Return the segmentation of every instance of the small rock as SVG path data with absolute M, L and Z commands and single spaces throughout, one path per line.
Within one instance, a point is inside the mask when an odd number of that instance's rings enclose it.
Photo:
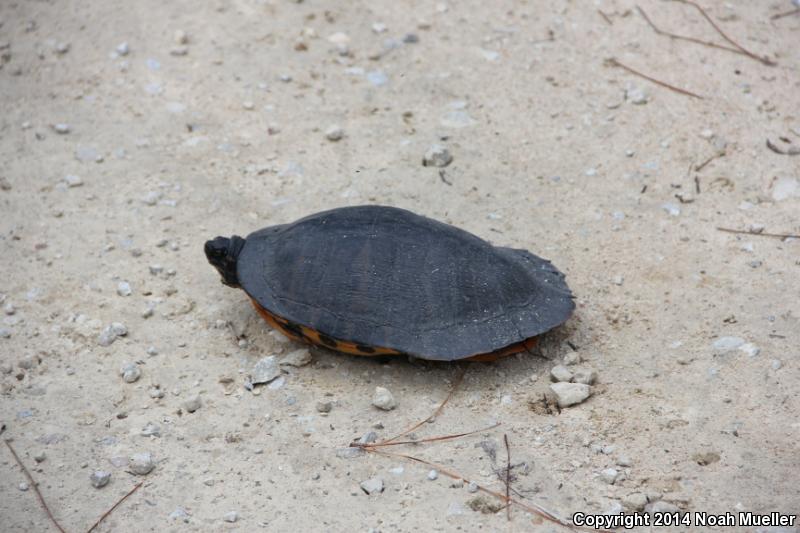
M 131 286 L 127 281 L 122 281 L 118 283 L 116 291 L 119 296 L 130 296 L 132 292 Z
M 359 438 L 358 443 L 363 445 L 371 443 L 376 442 L 378 437 L 377 433 L 373 431 L 369 431 L 363 435 Z
M 474 482 L 470 482 L 468 485 L 467 490 L 470 493 L 474 493 L 478 492 L 479 488 L 478 484 Z
M 90 476 L 90 481 L 91 485 L 95 488 L 101 488 L 105 486 L 109 483 L 111 477 L 111 473 L 106 471 L 102 471 L 98 470 L 93 472 Z
M 626 91 L 626 99 L 637 105 L 643 105 L 649 102 L 649 96 L 646 91 L 638 87 L 632 87 Z
M 447 166 L 452 162 L 453 158 L 447 148 L 437 144 L 431 146 L 425 154 L 422 162 L 423 166 L 431 166 L 443 168 Z
M 428 472 L 427 477 L 428 480 L 433 481 L 437 479 L 438 477 L 438 471 L 434 469 Z
M 580 383 L 588 385 L 592 385 L 596 381 L 597 377 L 596 371 L 589 369 L 580 369 L 575 372 L 573 381 L 576 383 Z
M 121 42 L 115 49 L 116 53 L 120 56 L 126 56 L 129 54 L 130 50 L 129 44 L 126 42 Z
M 238 513 L 235 511 L 230 511 L 223 516 L 223 520 L 227 522 L 232 523 L 236 522 L 238 519 Z
M 189 43 L 189 35 L 183 30 L 179 29 L 174 32 L 173 36 L 173 40 L 175 44 L 180 45 L 184 45 Z
M 741 345 L 738 349 L 743 352 L 749 357 L 753 357 L 757 356 L 760 352 L 760 348 L 752 343 L 746 343 Z
M 193 413 L 199 409 L 202 405 L 201 399 L 199 395 L 198 395 L 184 402 L 182 406 L 184 410 L 190 413 Z
M 383 86 L 387 84 L 389 80 L 388 76 L 382 71 L 378 70 L 368 72 L 366 76 L 368 81 L 375 87 L 379 87 Z
M 70 45 L 71 44 L 62 42 L 57 44 L 56 43 L 55 49 L 54 49 L 57 54 L 62 55 L 67 53 L 70 49 Z
M 43 450 L 38 452 L 33 456 L 35 462 L 40 463 L 46 460 L 46 454 Z
M 127 327 L 121 323 L 115 322 L 106 327 L 101 333 L 98 338 L 98 344 L 101 346 L 109 346 L 119 337 L 126 336 L 128 332 Z
M 365 453 L 363 449 L 359 447 L 348 447 L 346 448 L 337 449 L 336 453 L 337 457 L 344 459 L 350 459 L 354 458 L 359 457 Z
M 648 502 L 647 496 L 642 493 L 633 493 L 626 496 L 622 499 L 622 505 L 627 509 L 631 511 L 640 512 L 644 509 Z
M 132 455 L 129 459 L 129 468 L 131 472 L 137 475 L 146 475 L 154 469 L 155 465 L 152 455 L 148 451 L 143 453 L 137 453 Z
M 321 413 L 327 413 L 331 412 L 332 408 L 332 402 L 317 402 L 316 405 L 316 410 Z
M 344 130 L 340 126 L 336 125 L 331 125 L 325 132 L 325 136 L 327 140 L 334 142 L 338 141 L 342 139 L 344 135 Z
M 667 212 L 670 216 L 678 216 L 682 213 L 680 209 L 676 204 L 672 203 L 665 203 L 662 205 L 662 209 Z
M 283 357 L 282 357 L 279 363 L 279 366 L 285 366 L 301 367 L 307 365 L 313 360 L 309 350 L 304 348 L 293 351 Z
M 73 175 L 66 175 L 63 180 L 69 188 L 79 187 L 83 185 L 83 180 L 79 176 Z
M 777 359 L 773 359 L 771 363 L 771 366 L 773 370 L 779 370 L 781 367 L 782 369 L 782 363 L 781 361 Z
M 620 455 L 617 459 L 616 464 L 623 467 L 629 467 L 633 464 L 630 458 L 624 455 Z
M 745 340 L 739 337 L 725 336 L 716 339 L 712 344 L 713 349 L 718 352 L 725 353 L 734 350 L 738 348 L 745 344 Z
M 171 514 L 170 512 L 169 518 L 173 520 L 181 520 L 187 523 L 189 522 L 190 515 L 188 513 L 184 508 L 178 507 Z
M 374 23 L 372 26 L 372 31 L 377 34 L 383 33 L 387 31 L 387 27 L 385 24 L 381 23 Z
M 612 277 L 612 283 L 618 286 L 622 286 L 624 282 L 624 277 L 621 275 L 616 275 Z
M 122 364 L 122 366 L 120 370 L 120 374 L 126 383 L 134 383 L 139 379 L 141 375 L 141 371 L 139 367 L 136 363 L 128 362 Z
M 56 133 L 61 134 L 67 134 L 71 132 L 71 127 L 69 124 L 63 123 L 57 123 L 52 126 L 52 128 Z
M 582 360 L 578 352 L 572 351 L 566 354 L 563 359 L 563 365 L 574 365 L 579 364 Z
M 393 396 L 389 390 L 383 387 L 376 387 L 372 400 L 372 404 L 377 408 L 388 411 L 395 409 L 397 405 Z
M 18 366 L 23 369 L 28 370 L 33 368 L 38 365 L 39 361 L 37 357 L 31 356 L 25 356 L 18 362 Z
M 29 484 L 25 482 L 22 482 L 18 484 L 18 488 L 19 490 L 24 492 L 28 490 L 29 488 Z
M 591 386 L 580 383 L 562 383 L 550 384 L 550 389 L 556 397 L 559 407 L 566 407 L 578 404 L 587 399 L 591 394 Z
M 280 367 L 276 356 L 272 355 L 263 358 L 256 363 L 251 373 L 251 382 L 254 384 L 268 383 L 278 377 L 281 373 Z
M 566 367 L 562 365 L 558 365 L 553 367 L 550 373 L 551 380 L 555 382 L 571 382 L 574 377 L 572 372 Z
M 616 480 L 619 473 L 616 469 L 612 468 L 608 468 L 601 471 L 600 476 L 603 481 L 609 484 L 614 484 Z
M 164 397 L 165 393 L 163 390 L 156 386 L 157 387 L 152 387 L 148 390 L 148 394 L 151 398 L 156 399 L 160 399 Z
M 14 315 L 16 311 L 16 307 L 11 302 L 7 302 L 3 308 L 3 310 L 6 315 Z
M 367 494 L 369 495 L 382 493 L 384 489 L 384 484 L 382 479 L 378 477 L 374 477 L 366 481 L 361 482 L 360 485 L 361 489 Z

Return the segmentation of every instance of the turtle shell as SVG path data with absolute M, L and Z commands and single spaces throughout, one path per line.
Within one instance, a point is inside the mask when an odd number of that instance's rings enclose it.
M 549 262 L 525 250 L 497 247 L 463 230 L 398 208 L 382 206 L 360 206 L 334 209 L 309 216 L 290 224 L 268 227 L 248 235 L 236 258 L 236 278 L 243 290 L 263 308 L 289 322 L 306 326 L 327 336 L 366 346 L 381 347 L 431 360 L 455 360 L 488 353 L 536 336 L 566 321 L 575 306 L 564 276 Z

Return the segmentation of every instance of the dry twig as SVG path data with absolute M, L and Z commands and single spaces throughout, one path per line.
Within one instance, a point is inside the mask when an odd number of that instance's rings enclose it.
M 613 21 L 608 17 L 608 15 L 601 10 L 597 9 L 598 14 L 601 16 L 608 25 L 613 25 Z
M 683 40 L 706 46 L 720 49 L 743 55 L 746 55 L 741 50 L 712 42 L 699 39 L 692 37 L 684 36 L 665 31 L 656 26 L 655 24 L 644 11 L 641 7 L 637 6 L 635 7 L 639 13 L 645 20 L 648 24 L 657 34 L 666 36 L 678 40 Z
M 121 498 L 107 511 L 87 530 L 87 533 L 90 533 L 97 528 L 102 521 L 106 518 L 126 499 L 142 486 L 144 482 L 141 482 L 136 485 L 126 494 Z
M 432 415 L 397 435 L 388 439 L 381 441 L 380 445 L 386 445 L 412 432 L 424 424 L 436 418 L 442 411 L 462 382 L 468 367 L 464 366 L 455 381 L 450 391 L 447 396 L 437 408 Z
M 784 239 L 789 238 L 793 238 L 800 239 L 800 234 L 779 234 L 760 232 L 748 230 L 740 230 L 721 227 L 716 227 L 717 230 L 729 233 L 738 234 L 745 234 L 749 235 L 758 236 L 778 238 Z
M 780 147 L 773 143 L 768 139 L 766 141 L 766 146 L 772 151 L 778 154 L 791 156 L 800 155 L 800 148 L 795 147 L 793 146 L 786 150 L 781 149 Z
M 507 513 L 507 520 L 511 521 L 510 488 L 511 464 L 510 446 L 509 446 L 507 434 L 504 434 L 504 441 L 507 454 L 507 464 L 505 480 L 506 491 Z
M 793 15 L 798 14 L 800 14 L 800 8 L 797 8 L 792 10 L 785 12 L 773 15 L 771 18 L 773 20 L 779 19 L 784 17 Z
M 630 73 L 669 89 L 675 92 L 699 99 L 703 99 L 703 97 L 695 93 L 669 84 L 642 73 L 628 66 L 621 63 L 616 58 L 610 58 L 606 60 L 606 65 L 622 68 Z
M 690 0 L 671 0 L 673 1 L 682 3 L 694 7 L 718 33 L 725 40 L 742 53 L 768 66 L 774 66 L 778 64 L 767 57 L 758 56 L 758 55 L 746 49 L 735 41 L 722 31 L 722 30 L 712 19 L 700 5 Z
M 45 501 L 39 489 L 37 484 L 32 477 L 28 470 L 22 462 L 11 444 L 11 440 L 6 438 L 5 442 L 14 457 L 16 461 L 23 471 L 29 482 L 31 487 L 33 488 L 38 498 L 41 505 L 49 518 L 58 530 L 62 533 L 66 533 L 65 531 L 56 520 Z

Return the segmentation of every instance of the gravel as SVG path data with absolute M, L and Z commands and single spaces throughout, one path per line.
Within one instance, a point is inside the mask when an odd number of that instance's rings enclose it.
M 103 487 L 107 485 L 112 477 L 110 472 L 98 470 L 93 472 L 90 476 L 90 482 L 93 487 L 98 489 Z
M 316 403 L 316 408 L 317 412 L 322 413 L 330 413 L 332 409 L 333 404 L 330 401 L 326 402 L 321 402 L 321 401 Z
M 550 373 L 551 380 L 555 382 L 569 382 L 573 381 L 574 377 L 573 373 L 565 366 L 561 365 L 556 365 L 558 366 L 553 367 Z
M 372 400 L 372 405 L 382 410 L 388 411 L 396 408 L 397 404 L 391 392 L 387 389 L 383 387 L 376 387 Z
M 120 369 L 120 374 L 123 380 L 127 383 L 133 383 L 137 381 L 141 376 L 141 371 L 139 367 L 136 363 L 130 362 L 124 362 Z
M 627 509 L 631 511 L 641 512 L 644 509 L 648 502 L 646 495 L 642 493 L 632 493 L 622 498 L 622 505 Z
M 251 384 L 261 384 L 270 382 L 281 375 L 280 365 L 276 356 L 272 355 L 263 358 L 256 363 L 251 373 Z
M 137 475 L 148 475 L 155 467 L 155 463 L 150 452 L 135 453 L 130 457 L 128 467 L 131 472 Z
M 201 399 L 199 395 L 194 396 L 194 397 L 183 402 L 182 406 L 184 410 L 190 413 L 194 413 L 195 411 L 199 410 L 202 405 Z
M 435 470 L 430 470 L 427 475 L 427 479 L 431 481 L 438 479 L 438 471 L 434 469 Z
M 238 513 L 235 511 L 230 511 L 223 516 L 223 520 L 226 522 L 233 523 L 237 521 L 238 519 Z
M 365 493 L 369 495 L 382 493 L 384 490 L 384 484 L 382 479 L 378 477 L 374 477 L 360 483 L 360 487 Z
M 119 338 L 127 335 L 128 333 L 127 327 L 123 324 L 118 322 L 115 322 L 105 327 L 98 337 L 98 344 L 105 347 L 109 346 Z
M 600 478 L 605 482 L 609 484 L 614 484 L 619 474 L 617 470 L 613 468 L 607 468 L 602 470 L 600 474 Z
M 313 360 L 309 350 L 307 348 L 303 348 L 291 352 L 280 359 L 279 366 L 286 366 L 301 367 L 307 365 Z
M 336 125 L 331 125 L 325 132 L 325 136 L 327 140 L 334 142 L 341 140 L 344 136 L 344 130 L 340 126 Z
M 453 157 L 447 148 L 437 144 L 433 144 L 424 155 L 422 162 L 423 166 L 430 166 L 443 168 L 449 165 L 453 161 Z
M 592 369 L 580 369 L 575 372 L 574 377 L 574 382 L 583 384 L 590 385 L 594 384 L 597 378 L 597 373 Z
M 580 383 L 555 383 L 550 385 L 550 389 L 555 396 L 558 403 L 559 407 L 563 408 L 578 404 L 586 400 L 591 394 L 591 386 Z

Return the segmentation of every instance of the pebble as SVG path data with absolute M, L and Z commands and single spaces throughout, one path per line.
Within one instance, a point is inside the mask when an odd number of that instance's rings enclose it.
M 555 382 L 571 382 L 574 377 L 573 373 L 565 366 L 561 365 L 557 365 L 550 371 L 551 380 Z
M 759 347 L 751 343 L 746 343 L 741 345 L 738 349 L 746 354 L 747 356 L 752 357 L 759 355 L 760 351 Z
M 681 212 L 680 208 L 675 204 L 673 203 L 665 203 L 662 205 L 662 209 L 667 212 L 670 216 L 679 216 Z
M 622 286 L 624 282 L 624 278 L 623 276 L 618 274 L 612 277 L 612 283 L 618 286 Z
M 66 175 L 63 180 L 69 188 L 79 187 L 83 185 L 83 180 L 79 176 L 73 175 Z
M 433 481 L 437 479 L 438 477 L 438 471 L 434 469 L 428 472 L 427 477 L 428 480 Z
M 46 453 L 43 451 L 38 451 L 33 457 L 35 461 L 35 462 L 40 463 L 46 460 Z
M 120 56 L 126 56 L 129 54 L 130 50 L 129 44 L 126 42 L 121 42 L 115 49 L 116 53 Z
M 137 453 L 132 455 L 129 459 L 129 468 L 131 472 L 137 475 L 146 475 L 154 469 L 155 465 L 152 455 L 148 451 L 143 453 Z
M 235 511 L 230 511 L 223 516 L 223 520 L 227 522 L 232 523 L 236 522 L 238 519 L 238 513 Z
M 632 493 L 622 498 L 622 505 L 627 509 L 631 511 L 635 511 L 639 512 L 643 510 L 647 504 L 648 500 L 646 495 L 642 493 Z
M 293 351 L 283 357 L 282 357 L 279 363 L 279 367 L 284 365 L 296 367 L 300 367 L 308 365 L 313 360 L 309 350 L 304 348 Z
M 600 476 L 603 481 L 609 484 L 614 484 L 616 480 L 619 473 L 616 469 L 612 468 L 608 468 L 601 471 Z
M 134 383 L 139 379 L 141 375 L 141 371 L 139 367 L 136 363 L 130 362 L 124 362 L 120 369 L 120 374 L 123 380 L 127 383 Z
M 114 322 L 105 328 L 100 334 L 98 338 L 98 344 L 101 346 L 109 346 L 119 337 L 126 336 L 128 332 L 127 328 L 123 323 Z
M 396 408 L 397 404 L 391 392 L 387 389 L 383 387 L 376 387 L 372 400 L 372 405 L 380 409 L 388 411 Z
M 479 488 L 478 484 L 474 482 L 470 482 L 468 485 L 467 490 L 470 493 L 474 493 L 478 492 Z
M 368 72 L 366 76 L 368 81 L 375 87 L 380 87 L 386 85 L 389 81 L 388 77 L 384 72 L 379 70 L 377 70 Z
M 23 369 L 27 370 L 31 369 L 38 364 L 38 358 L 31 356 L 25 356 L 18 362 L 18 366 Z
M 69 124 L 63 123 L 57 123 L 52 126 L 52 129 L 57 133 L 62 135 L 67 134 L 71 132 L 71 127 Z
M 28 490 L 29 488 L 29 484 L 25 482 L 22 482 L 18 484 L 18 488 L 19 490 L 24 492 Z
M 183 30 L 179 29 L 174 32 L 173 36 L 173 40 L 175 44 L 180 45 L 184 45 L 189 43 L 189 35 Z
M 148 394 L 151 398 L 156 399 L 160 399 L 164 397 L 165 393 L 163 390 L 156 386 L 157 387 L 152 387 L 148 390 Z
M 567 407 L 581 403 L 591 395 L 591 386 L 580 383 L 562 383 L 550 384 L 550 390 L 555 394 L 559 407 Z
M 251 373 L 251 383 L 256 384 L 268 383 L 278 377 L 281 373 L 280 367 L 276 356 L 272 355 L 263 358 L 256 363 Z
M 316 408 L 317 412 L 323 413 L 327 413 L 331 412 L 332 408 L 332 402 L 317 402 L 316 404 Z
M 725 336 L 716 339 L 712 344 L 712 348 L 717 351 L 724 353 L 734 350 L 740 347 L 745 344 L 745 340 L 739 337 Z
M 12 334 L 10 329 L 6 328 L 0 328 L 0 338 L 10 338 Z
M 649 102 L 649 96 L 646 91 L 638 87 L 633 87 L 626 90 L 626 99 L 637 105 L 643 105 Z
M 111 476 L 110 472 L 98 470 L 93 472 L 90 476 L 90 481 L 91 485 L 95 488 L 101 488 L 105 486 L 109 483 Z
M 131 286 L 127 281 L 122 281 L 118 283 L 116 291 L 119 296 L 130 296 L 132 292 Z
M 577 351 L 571 351 L 566 354 L 563 359 L 563 365 L 575 365 L 581 362 L 583 360 Z
M 591 369 L 578 369 L 574 374 L 574 382 L 583 384 L 588 385 L 593 385 L 597 378 L 597 372 Z
M 360 484 L 361 489 L 367 494 L 369 495 L 382 493 L 384 489 L 384 484 L 382 479 L 378 477 L 374 477 L 370 479 L 362 482 Z
M 781 367 L 782 369 L 782 363 L 781 361 L 777 359 L 773 359 L 771 363 L 771 366 L 773 370 L 779 370 Z
M 171 514 L 170 512 L 169 518 L 173 520 L 181 520 L 187 523 L 189 522 L 190 515 L 188 513 L 184 508 L 178 507 Z
M 201 399 L 199 395 L 197 395 L 190 399 L 186 400 L 183 404 L 183 409 L 189 413 L 193 413 L 199 409 L 202 405 Z
M 8 315 L 14 315 L 16 311 L 16 307 L 11 302 L 7 302 L 9 303 L 6 303 L 3 309 L 5 314 Z
M 377 34 L 383 33 L 387 31 L 387 26 L 383 23 L 374 23 L 372 26 L 372 31 Z
M 423 166 L 431 166 L 443 168 L 449 165 L 453 161 L 453 157 L 450 153 L 447 148 L 437 144 L 433 144 L 424 155 L 422 162 Z
M 325 132 L 325 136 L 327 140 L 334 142 L 338 141 L 342 139 L 344 135 L 344 130 L 340 126 L 336 125 L 331 125 Z

